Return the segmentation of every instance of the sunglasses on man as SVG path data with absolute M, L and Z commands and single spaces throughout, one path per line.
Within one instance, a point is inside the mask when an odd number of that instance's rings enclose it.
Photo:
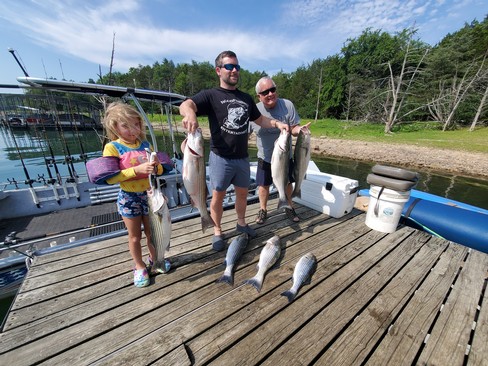
M 223 64 L 225 65 L 221 65 L 220 68 L 224 68 L 228 71 L 232 71 L 235 67 L 236 71 L 240 71 L 240 67 L 241 68 L 239 64 Z
M 265 90 L 258 93 L 262 96 L 267 96 L 271 91 L 271 93 L 275 93 L 276 91 L 276 87 L 272 87 L 270 88 Z

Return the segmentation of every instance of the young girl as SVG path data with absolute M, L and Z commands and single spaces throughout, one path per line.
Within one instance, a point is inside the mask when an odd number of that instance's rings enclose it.
M 119 102 L 114 102 L 107 107 L 103 123 L 110 142 L 106 144 L 103 150 L 103 156 L 114 156 L 119 157 L 120 173 L 108 179 L 106 183 L 113 184 L 120 183 L 120 189 L 117 202 L 118 210 L 128 231 L 129 249 L 135 264 L 134 273 L 134 286 L 139 287 L 149 286 L 149 278 L 148 271 L 142 257 L 141 241 L 142 235 L 141 224 L 143 224 L 146 237 L 146 241 L 150 254 L 149 259 L 150 265 L 155 255 L 155 249 L 151 241 L 150 227 L 148 213 L 147 190 L 149 186 L 148 176 L 155 171 L 157 175 L 162 174 L 163 168 L 157 159 L 152 163 L 148 162 L 146 148 L 152 148 L 146 138 L 145 127 L 141 116 L 135 108 L 130 105 Z

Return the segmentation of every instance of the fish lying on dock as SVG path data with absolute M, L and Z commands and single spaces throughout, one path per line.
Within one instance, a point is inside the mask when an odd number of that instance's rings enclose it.
M 229 245 L 224 263 L 226 266 L 224 273 L 216 282 L 224 282 L 233 285 L 234 281 L 234 269 L 248 244 L 249 239 L 248 234 L 244 233 L 233 239 L 230 245 Z
M 317 265 L 317 260 L 315 256 L 311 253 L 307 253 L 299 259 L 295 267 L 292 279 L 293 283 L 292 287 L 288 290 L 280 294 L 287 297 L 289 302 L 293 301 L 298 293 L 299 290 L 303 285 L 310 284 L 312 276 L 316 269 Z
M 299 133 L 297 139 L 294 152 L 294 175 L 295 183 L 293 192 L 291 197 L 296 197 L 301 198 L 301 185 L 305 177 L 306 172 L 309 164 L 310 158 L 311 135 L 309 128 L 302 128 Z
M 289 182 L 290 143 L 291 135 L 285 130 L 283 129 L 275 144 L 272 155 L 271 164 L 271 172 L 274 184 L 278 190 L 279 198 L 277 209 L 284 208 L 291 208 L 286 197 L 286 188 Z
M 207 210 L 207 196 L 206 173 L 204 147 L 204 141 L 201 129 L 199 127 L 195 132 L 189 133 L 186 139 L 182 142 L 181 149 L 184 155 L 183 160 L 183 166 L 182 177 L 185 188 L 191 199 L 192 206 L 198 208 L 201 218 L 202 233 L 207 229 L 216 225 Z
M 279 236 L 275 235 L 267 241 L 260 254 L 259 261 L 257 267 L 258 271 L 256 275 L 252 278 L 245 281 L 244 284 L 249 284 L 255 287 L 258 292 L 261 290 L 265 275 L 268 270 L 276 263 L 279 258 L 281 254 L 281 245 Z

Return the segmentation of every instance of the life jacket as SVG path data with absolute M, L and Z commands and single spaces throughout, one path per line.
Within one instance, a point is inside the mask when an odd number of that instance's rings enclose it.
M 116 141 L 110 142 L 115 146 L 119 154 L 119 166 L 121 170 L 132 168 L 148 161 L 147 156 L 146 148 L 150 148 L 150 145 L 148 141 L 142 141 L 138 148 L 131 148 L 123 144 Z M 127 181 L 142 179 L 147 178 L 147 174 L 138 174 L 135 176 Z

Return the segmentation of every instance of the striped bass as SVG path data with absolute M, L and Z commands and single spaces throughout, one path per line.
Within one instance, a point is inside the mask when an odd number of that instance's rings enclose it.
M 301 197 L 301 185 L 305 177 L 306 172 L 309 164 L 311 151 L 311 136 L 309 128 L 302 128 L 299 133 L 297 139 L 294 152 L 294 174 L 295 184 L 293 192 L 291 197 Z
M 202 233 L 207 229 L 216 225 L 207 210 L 207 194 L 206 175 L 204 147 L 204 141 L 200 127 L 194 133 L 188 133 L 187 137 L 183 142 L 181 146 L 184 155 L 183 160 L 183 170 L 182 175 L 185 188 L 191 199 L 192 206 L 198 208 L 201 218 Z
M 256 275 L 252 278 L 245 281 L 244 284 L 249 284 L 253 286 L 260 292 L 264 279 L 266 272 L 276 263 L 279 258 L 281 254 L 281 247 L 280 240 L 279 236 L 275 235 L 267 241 L 260 254 L 259 261 L 257 267 L 258 271 Z
M 234 269 L 247 246 L 249 238 L 247 234 L 243 233 L 235 238 L 231 243 L 228 248 L 226 256 L 224 263 L 226 266 L 224 273 L 216 282 L 224 282 L 233 285 L 234 279 Z
M 275 142 L 271 160 L 271 172 L 274 184 L 278 190 L 279 198 L 277 209 L 284 208 L 291 208 L 286 197 L 286 188 L 289 182 L 290 147 L 290 143 L 291 135 L 286 130 L 282 130 L 278 138 Z
M 165 252 L 169 250 L 170 246 L 171 230 L 171 216 L 165 199 L 165 201 L 161 208 L 155 213 L 151 208 L 149 211 L 149 219 L 151 235 L 151 241 L 155 248 L 156 254 L 156 258 L 153 258 L 153 270 L 162 273 L 166 273 L 168 269 L 165 260 Z
M 298 293 L 299 289 L 306 284 L 310 284 L 312 276 L 316 269 L 317 265 L 317 261 L 315 256 L 311 253 L 307 253 L 307 254 L 301 257 L 297 263 L 295 267 L 292 279 L 293 283 L 292 287 L 288 290 L 280 294 L 287 297 L 289 302 L 293 301 Z
M 149 220 L 151 235 L 151 241 L 155 248 L 156 254 L 156 258 L 152 258 L 153 262 L 152 270 L 162 273 L 166 273 L 169 268 L 165 262 L 165 252 L 169 250 L 172 226 L 171 228 L 171 218 L 166 198 L 161 191 L 159 185 L 159 181 L 152 175 L 149 176 L 150 184 L 150 188 L 147 192 L 148 196 L 149 216 Z M 151 153 L 150 161 L 152 161 L 156 153 Z M 157 182 L 153 184 L 153 178 Z

